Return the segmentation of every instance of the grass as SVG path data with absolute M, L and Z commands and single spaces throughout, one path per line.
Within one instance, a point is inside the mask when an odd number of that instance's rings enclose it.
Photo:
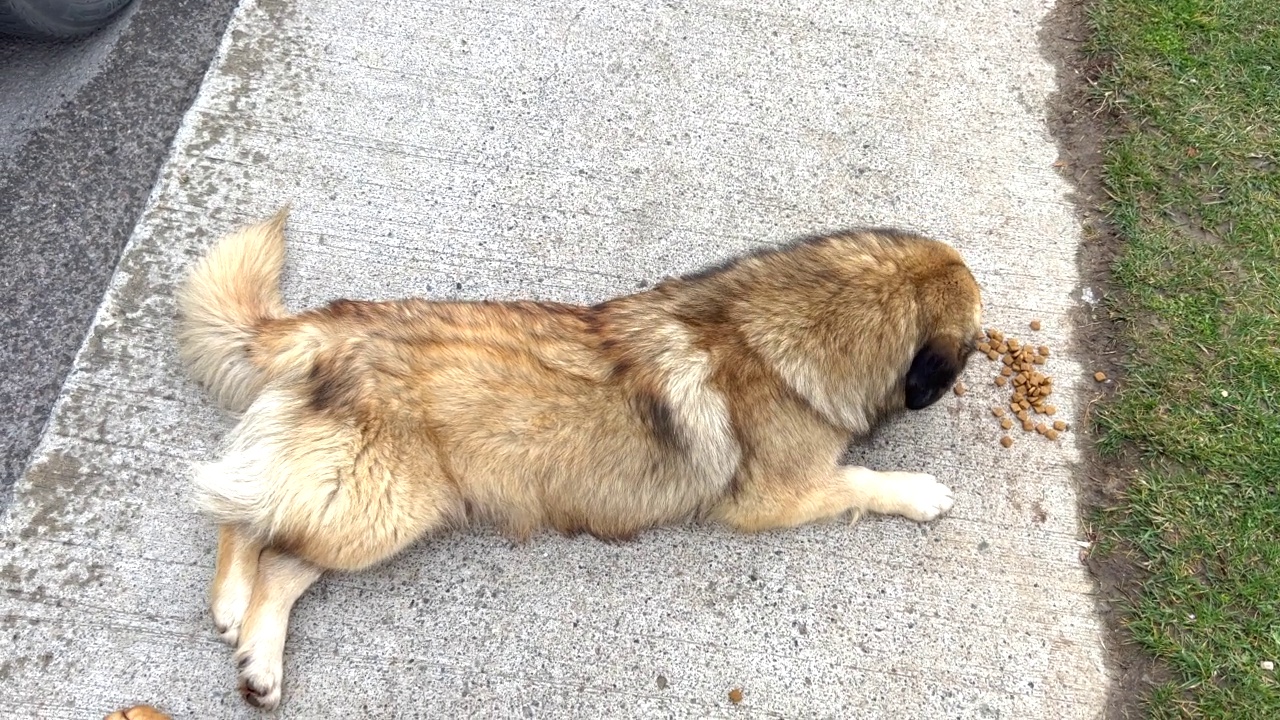
M 1104 144 L 1104 183 L 1112 199 L 1108 211 L 1124 247 L 1111 273 L 1118 292 L 1110 303 L 1127 351 L 1121 388 L 1099 413 L 1100 447 L 1105 457 L 1127 453 L 1140 459 L 1124 501 L 1092 518 L 1100 532 L 1099 552 L 1124 555 L 1139 571 L 1128 591 L 1125 626 L 1139 645 L 1168 669 L 1172 679 L 1155 688 L 1145 702 L 1153 718 L 1280 718 L 1280 395 L 1280 4 L 1275 0 L 1096 0 L 1091 7 L 1091 53 L 1102 65 L 1097 97 L 1116 121 Z M 1278 671 L 1262 670 L 1262 661 L 1274 661 Z

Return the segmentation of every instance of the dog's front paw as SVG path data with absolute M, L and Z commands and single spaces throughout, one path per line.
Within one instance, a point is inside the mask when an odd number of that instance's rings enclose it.
M 932 475 L 920 473 L 896 473 L 893 481 L 896 486 L 898 502 L 894 513 L 919 522 L 929 522 L 948 512 L 954 506 L 954 495 L 951 489 L 940 482 Z
M 262 658 L 259 654 L 243 649 L 236 656 L 239 672 L 239 690 L 246 702 L 255 707 L 267 710 L 274 710 L 279 706 L 281 698 L 282 668 L 280 662 Z

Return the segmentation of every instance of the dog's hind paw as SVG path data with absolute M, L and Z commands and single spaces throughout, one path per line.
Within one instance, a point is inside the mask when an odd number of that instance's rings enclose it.
M 243 619 L 247 610 L 249 600 L 247 596 L 242 597 L 230 595 L 217 598 L 212 607 L 212 613 L 216 632 L 221 640 L 232 647 L 237 647 Z
M 266 710 L 274 710 L 279 706 L 281 699 L 282 677 L 282 668 L 275 663 L 260 661 L 251 653 L 238 654 L 239 680 L 239 691 L 247 703 L 255 707 Z

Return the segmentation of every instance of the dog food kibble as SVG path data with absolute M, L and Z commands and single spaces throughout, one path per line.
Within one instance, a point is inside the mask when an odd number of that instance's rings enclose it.
M 954 387 L 954 393 L 958 396 L 963 396 L 966 392 L 967 389 L 963 383 L 957 383 Z
M 1047 365 L 1052 350 L 1046 345 L 1034 345 L 1005 334 L 994 328 L 988 328 L 978 338 L 977 349 L 991 360 L 1000 362 L 994 384 L 1000 388 L 1008 388 L 1010 392 L 1007 407 L 1012 416 L 1001 406 L 992 406 L 992 415 L 997 418 L 1002 430 L 1007 431 L 1020 424 L 1025 432 L 1035 432 L 1055 441 L 1068 427 L 1064 421 L 1054 421 L 1052 425 L 1034 420 L 1032 415 L 1053 416 L 1057 410 L 1054 405 L 1048 404 L 1047 399 L 1053 392 L 1053 379 L 1041 371 Z M 1039 318 L 1029 322 L 1031 330 L 1039 331 L 1043 324 Z M 999 440 L 1004 447 L 1009 447 L 1013 441 L 1007 434 Z M 1100 371 L 1094 378 L 1100 382 L 1107 378 Z M 958 395 L 965 393 L 962 383 L 955 388 Z
M 739 688 L 734 688 L 729 691 L 728 696 L 731 703 L 736 704 L 742 703 L 743 695 L 743 691 Z
M 1104 372 L 1099 371 L 1094 373 L 1094 378 L 1096 382 L 1103 382 L 1108 378 Z

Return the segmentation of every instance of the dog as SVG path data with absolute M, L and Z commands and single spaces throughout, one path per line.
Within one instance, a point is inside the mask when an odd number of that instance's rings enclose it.
M 929 407 L 951 387 L 977 345 L 982 311 L 980 288 L 959 253 L 944 243 L 898 230 L 862 229 L 803 239 L 589 307 L 549 302 L 335 301 L 322 308 L 290 314 L 280 292 L 287 208 L 273 218 L 226 235 L 195 267 L 178 292 L 178 346 L 186 368 L 223 406 L 241 415 L 219 460 L 195 469 L 195 503 L 220 529 L 211 607 L 217 633 L 235 649 L 241 692 L 250 704 L 271 710 L 281 701 L 283 644 L 292 605 L 327 570 L 355 571 L 382 562 L 425 535 L 482 521 L 519 541 L 544 528 L 620 541 L 655 526 L 702 519 L 750 533 L 871 512 L 930 522 L 953 507 L 953 492 L 930 475 L 838 465 L 851 436 L 864 435 L 891 412 Z

